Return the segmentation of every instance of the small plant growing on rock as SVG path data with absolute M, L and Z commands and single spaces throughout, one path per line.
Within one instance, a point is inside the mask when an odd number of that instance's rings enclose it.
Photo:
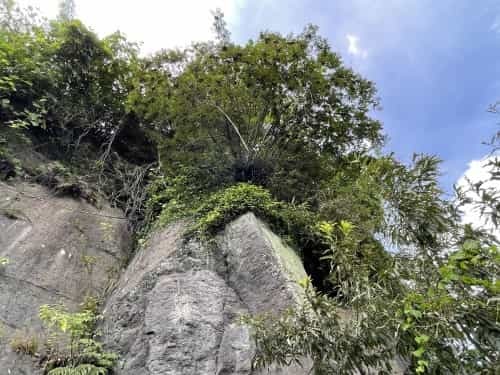
M 92 365 L 84 364 L 73 368 L 65 367 L 57 368 L 49 372 L 50 375 L 107 375 L 107 370 Z
M 59 350 L 53 350 L 50 354 L 45 366 L 45 370 L 48 375 L 78 375 L 82 374 L 91 375 L 106 375 L 113 367 L 116 361 L 117 357 L 114 353 L 104 351 L 102 344 L 96 341 L 94 331 L 96 322 L 99 318 L 96 314 L 97 306 L 94 300 L 90 301 L 87 300 L 82 306 L 81 312 L 70 313 L 64 305 L 41 305 L 39 314 L 41 319 L 49 329 L 53 331 L 51 336 L 52 340 L 65 345 L 65 349 Z M 51 347 L 57 348 L 56 344 Z
M 92 280 L 92 273 L 95 265 L 98 261 L 98 257 L 94 256 L 86 255 L 81 255 L 81 260 L 86 271 L 87 273 L 89 286 L 88 284 L 89 291 L 93 289 Z
M 5 266 L 9 263 L 9 259 L 4 257 L 1 257 L 0 255 L 0 268 L 1 266 Z
M 87 255 L 82 255 L 81 258 L 81 260 L 89 276 L 92 274 L 94 266 L 97 262 L 99 257 Z
M 19 354 L 24 354 L 28 355 L 33 356 L 37 353 L 39 345 L 38 344 L 38 340 L 35 336 L 23 331 L 19 331 L 11 338 L 10 345 L 13 351 Z

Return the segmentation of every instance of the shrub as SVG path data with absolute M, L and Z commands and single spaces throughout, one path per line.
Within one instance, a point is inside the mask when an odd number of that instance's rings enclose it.
M 28 355 L 33 356 L 37 353 L 39 345 L 38 340 L 35 336 L 28 333 L 24 331 L 19 332 L 15 333 L 10 342 L 11 347 L 16 353 L 20 354 L 24 354 Z
M 260 217 L 267 218 L 272 222 L 280 221 L 280 208 L 284 208 L 284 204 L 275 201 L 269 192 L 261 187 L 245 183 L 241 183 L 215 193 L 208 197 L 198 208 L 194 210 L 194 215 L 196 219 L 196 224 L 192 227 L 191 231 L 202 235 L 213 234 L 224 227 L 224 225 L 228 223 L 238 216 L 247 212 L 251 211 Z
M 102 344 L 96 341 L 94 330 L 97 319 L 96 310 L 97 305 L 95 299 L 87 298 L 80 312 L 71 313 L 62 305 L 44 305 L 40 307 L 40 317 L 49 329 L 53 331 L 51 337 L 59 343 L 68 343 L 66 348 L 61 351 L 56 350 L 46 363 L 45 368 L 49 375 L 59 375 L 64 374 L 75 375 L 79 374 L 100 375 L 105 375 L 113 368 L 117 358 L 116 354 L 104 350 Z
M 51 370 L 47 375 L 107 375 L 107 371 L 104 369 L 93 365 L 86 364 L 80 365 L 76 367 L 62 367 Z

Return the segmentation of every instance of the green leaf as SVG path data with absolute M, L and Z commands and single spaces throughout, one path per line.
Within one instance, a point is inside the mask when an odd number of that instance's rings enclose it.
M 417 348 L 417 350 L 413 351 L 412 354 L 414 356 L 417 358 L 418 358 L 422 357 L 425 352 L 425 348 L 421 347 Z
M 427 343 L 429 341 L 430 337 L 426 335 L 422 334 L 415 337 L 415 341 L 420 347 L 423 344 Z

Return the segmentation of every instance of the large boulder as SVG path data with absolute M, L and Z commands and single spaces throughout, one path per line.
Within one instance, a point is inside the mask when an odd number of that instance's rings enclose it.
M 119 277 L 121 268 L 125 265 L 130 247 L 130 238 L 123 215 L 119 210 L 106 207 L 98 209 L 84 202 L 70 198 L 55 197 L 41 186 L 21 183 L 13 184 L 0 183 L 0 257 L 8 258 L 8 264 L 0 267 L 0 374 L 38 374 L 38 369 L 33 358 L 14 353 L 10 343 L 14 336 L 22 340 L 42 340 L 42 327 L 38 316 L 39 306 L 44 304 L 63 303 L 70 309 L 77 309 L 87 295 L 103 298 Z
M 214 241 L 207 244 L 194 240 L 186 241 L 183 236 L 187 226 L 183 223 L 174 224 L 153 234 L 144 248 L 140 250 L 122 277 L 106 305 L 104 331 L 107 345 L 119 353 L 121 358 L 115 373 L 122 375 L 194 375 L 198 374 L 237 375 L 258 374 L 250 368 L 255 348 L 248 328 L 238 322 L 242 314 L 272 313 L 277 314 L 300 300 L 301 294 L 297 282 L 306 277 L 301 261 L 293 250 L 288 247 L 259 220 L 250 212 L 231 222 Z M 267 369 L 261 374 L 308 374 L 308 369 L 290 367 L 285 369 Z

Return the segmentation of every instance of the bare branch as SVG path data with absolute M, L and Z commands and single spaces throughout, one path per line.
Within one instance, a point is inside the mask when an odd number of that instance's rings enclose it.
M 247 153 L 247 156 L 251 155 L 250 154 L 250 150 L 246 142 L 242 136 L 237 126 L 236 125 L 225 111 L 219 106 L 215 104 L 214 103 L 215 108 L 217 108 L 225 117 L 232 126 L 239 138 L 243 146 Z

